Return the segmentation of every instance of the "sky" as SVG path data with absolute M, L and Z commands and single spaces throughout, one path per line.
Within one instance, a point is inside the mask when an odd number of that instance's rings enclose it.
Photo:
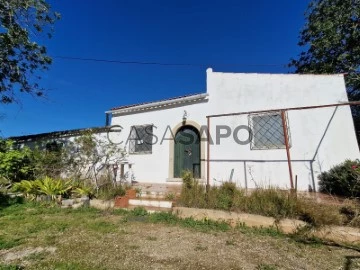
M 299 32 L 305 23 L 304 14 L 309 1 L 269 0 L 248 1 L 242 0 L 231 1 L 173 0 L 132 1 L 118 0 L 53 0 L 51 2 L 54 11 L 61 13 L 62 19 L 56 23 L 54 37 L 50 40 L 41 40 L 47 47 L 49 55 L 53 57 L 53 63 L 49 71 L 42 74 L 41 86 L 47 89 L 46 98 L 37 98 L 24 94 L 17 96 L 21 99 L 21 104 L 0 105 L 0 136 L 5 137 L 81 128 L 105 126 L 105 111 L 114 107 L 202 92 L 206 92 L 206 68 L 211 67 L 214 71 L 225 72 L 287 73 L 292 71 L 286 65 L 292 57 L 296 57 L 302 49 L 297 46 Z M 104 59 L 109 60 L 187 64 L 192 66 L 139 65 L 67 60 L 59 58 L 66 57 Z

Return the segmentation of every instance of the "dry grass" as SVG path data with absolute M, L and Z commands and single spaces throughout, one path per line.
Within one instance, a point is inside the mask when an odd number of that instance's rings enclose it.
M 182 206 L 188 207 L 229 210 L 239 212 L 243 212 L 273 217 L 278 220 L 285 218 L 294 218 L 307 222 L 310 226 L 317 227 L 329 225 L 344 225 L 356 227 L 360 227 L 360 203 L 353 200 L 348 200 L 340 204 L 326 203 L 318 203 L 313 199 L 294 195 L 289 192 L 270 187 L 266 188 L 257 188 L 248 194 L 243 190 L 236 188 L 235 184 L 226 182 L 218 187 L 212 187 L 206 192 L 205 187 L 194 179 L 189 175 L 185 176 L 178 204 Z
M 219 224 L 211 222 L 196 222 L 190 219 L 181 221 L 168 214 L 150 215 L 139 209 L 127 215 L 124 211 L 106 212 L 90 209 L 69 210 L 65 209 L 41 207 L 34 205 L 17 205 L 0 210 L 0 269 L 17 269 L 15 268 L 5 268 L 5 265 L 20 265 L 27 269 L 130 269 L 340 269 L 350 262 L 350 269 L 359 269 L 360 254 L 354 251 L 329 246 L 304 244 L 277 234 L 265 233 L 250 229 L 231 229 L 225 224 Z

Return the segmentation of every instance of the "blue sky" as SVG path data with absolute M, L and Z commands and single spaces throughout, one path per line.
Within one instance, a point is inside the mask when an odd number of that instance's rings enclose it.
M 62 19 L 56 24 L 54 37 L 49 41 L 44 41 L 51 56 L 62 56 L 116 60 L 188 64 L 199 64 L 211 67 L 216 71 L 274 73 L 286 73 L 291 70 L 283 66 L 299 53 L 300 49 L 297 45 L 299 32 L 304 24 L 304 12 L 309 1 L 269 0 L 247 1 L 242 0 L 232 1 L 157 0 L 149 1 L 100 0 L 63 0 L 52 2 L 53 8 L 62 14 Z M 109 63 L 72 61 L 55 58 L 50 70 L 43 74 L 42 86 L 48 89 L 46 99 L 39 99 L 24 95 L 20 96 L 23 103 L 10 105 L 0 105 L 0 113 L 5 115 L 0 121 L 0 136 L 14 136 L 70 129 L 100 126 L 105 124 L 105 111 L 116 106 L 160 99 L 194 93 L 205 92 L 206 67 L 155 66 L 151 65 L 125 65 Z

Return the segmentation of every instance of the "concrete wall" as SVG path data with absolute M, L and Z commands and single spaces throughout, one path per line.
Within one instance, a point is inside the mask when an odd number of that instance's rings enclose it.
M 165 183 L 173 180 L 169 168 L 173 164 L 168 160 L 171 155 L 169 140 L 163 139 L 171 139 L 170 129 L 173 129 L 181 123 L 184 111 L 188 113 L 188 120 L 199 125 L 206 125 L 206 116 L 217 114 L 318 105 L 346 102 L 347 98 L 343 75 L 304 75 L 282 74 L 243 74 L 214 72 L 208 68 L 207 75 L 207 85 L 208 101 L 196 104 L 174 106 L 169 108 L 124 115 L 113 114 L 112 125 L 120 125 L 124 128 L 119 137 L 126 142 L 131 126 L 136 125 L 153 124 L 157 142 L 153 145 L 152 154 L 133 154 L 128 157 L 134 164 L 134 169 L 137 181 L 142 182 Z M 291 155 L 294 175 L 298 175 L 298 188 L 306 191 L 309 187 L 317 189 L 317 174 L 343 161 L 347 158 L 351 159 L 360 158 L 350 111 L 347 106 L 295 111 L 289 111 L 287 114 L 291 139 Z M 210 133 L 214 143 L 210 148 L 210 178 L 212 185 L 229 180 L 230 174 L 234 168 L 233 181 L 244 187 L 266 186 L 271 185 L 286 188 L 290 187 L 286 153 L 285 149 L 259 150 L 251 150 L 250 145 L 238 145 L 232 137 L 220 139 L 220 144 L 216 145 L 216 126 L 223 125 L 228 125 L 232 131 L 239 125 L 248 125 L 248 119 L 247 115 L 238 116 L 211 118 Z M 206 167 L 202 171 L 202 178 L 206 179 Z M 201 148 L 206 158 L 206 148 L 204 143 Z M 239 133 L 239 137 L 247 137 L 246 133 Z M 202 164 L 206 165 L 205 159 Z

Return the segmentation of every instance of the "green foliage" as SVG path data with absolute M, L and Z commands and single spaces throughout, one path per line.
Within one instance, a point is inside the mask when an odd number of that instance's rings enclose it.
M 126 193 L 126 191 L 124 187 L 122 186 L 115 186 L 111 183 L 107 183 L 99 188 L 98 192 L 96 195 L 97 198 L 107 200 L 113 199 L 118 196 L 124 196 Z
M 273 188 L 265 189 L 255 189 L 250 195 L 246 196 L 244 191 L 236 188 L 234 183 L 225 182 L 219 187 L 214 186 L 209 189 L 208 193 L 206 193 L 205 187 L 193 178 L 189 174 L 185 174 L 183 180 L 184 182 L 178 203 L 183 206 L 190 207 L 204 208 L 228 210 L 241 211 L 269 216 L 277 218 L 295 216 L 296 214 L 296 200 L 287 193 Z
M 95 193 L 94 189 L 93 187 L 84 185 L 85 186 L 76 187 L 72 192 L 77 196 L 81 197 L 86 196 L 90 198 L 94 197 Z
M 0 270 L 22 270 L 26 268 L 23 267 L 18 265 L 0 264 Z
M 14 149 L 15 146 L 13 141 L 9 140 L 0 140 L 0 177 L 7 179 L 11 181 L 17 182 L 23 179 L 33 179 L 34 173 L 31 157 L 31 151 L 29 148 L 25 147 L 21 149 Z
M 39 181 L 37 180 L 33 181 L 25 180 L 21 180 L 23 181 L 14 184 L 12 188 L 13 191 L 16 192 L 20 192 L 24 194 L 28 199 L 33 200 L 37 197 L 36 196 L 40 195 L 39 185 Z
M 187 171 L 183 173 L 183 182 L 181 194 L 179 199 L 179 203 L 187 207 L 195 207 L 204 208 L 206 205 L 205 191 L 205 187 L 199 183 L 197 179 L 194 178 L 191 172 Z
M 298 44 L 306 49 L 295 59 L 292 59 L 289 66 L 295 67 L 297 73 L 310 73 L 321 74 L 346 73 L 345 79 L 350 101 L 360 101 L 360 29 L 359 25 L 360 19 L 360 1 L 328 0 L 312 0 L 306 13 L 306 22 L 305 26 L 300 33 L 300 40 Z M 360 141 L 360 110 L 359 106 L 354 106 L 352 110 L 358 137 L 358 141 Z
M 174 193 L 170 192 L 166 194 L 165 197 L 166 200 L 173 201 L 175 198 L 176 197 Z
M 32 151 L 32 155 L 31 155 L 34 174 L 37 178 L 43 178 L 47 176 L 54 178 L 58 178 L 63 170 L 68 166 L 68 157 L 69 153 L 67 153 L 67 149 L 61 147 L 55 148 L 48 148 L 44 149 L 44 145 L 37 145 Z M 56 142 L 53 142 L 52 145 Z
M 41 78 L 37 72 L 47 70 L 52 61 L 47 54 L 45 47 L 37 43 L 38 37 L 44 34 L 50 37 L 53 30 L 52 26 L 56 20 L 60 18 L 59 14 L 52 12 L 49 4 L 44 0 L 24 0 L 20 1 L 0 1 L 0 23 L 2 31 L 0 33 L 0 60 L 1 64 L 0 73 L 0 103 L 6 104 L 18 101 L 16 90 L 20 93 L 29 93 L 38 96 L 42 96 L 44 91 L 39 85 L 37 81 Z
M 243 207 L 239 206 L 243 211 L 268 216 L 274 217 L 278 219 L 286 217 L 292 217 L 296 216 L 297 206 L 297 199 L 287 192 L 279 190 L 270 187 L 267 189 L 256 189 L 248 196 L 247 196 Z
M 297 72 L 302 73 L 348 73 L 346 80 L 351 91 L 360 91 L 360 49 L 360 30 L 359 26 L 360 16 L 360 1 L 326 0 L 313 0 L 309 5 L 306 15 L 306 23 L 304 29 L 301 31 L 299 45 L 307 49 L 302 52 L 297 60 L 292 60 L 291 65 L 295 67 Z
M 57 196 L 62 195 L 69 193 L 72 188 L 72 184 L 71 181 L 60 180 L 60 179 L 56 180 L 49 177 L 45 177 L 44 179 L 40 180 L 36 180 L 40 194 L 46 195 L 47 196 L 51 196 L 52 199 L 55 200 Z
M 5 249 L 9 249 L 16 246 L 20 245 L 22 243 L 21 239 L 17 239 L 7 240 L 0 236 L 0 250 Z
M 143 207 L 135 207 L 131 212 L 130 210 L 131 215 L 136 216 L 144 216 L 148 215 L 148 214 L 147 210 Z
M 326 172 L 322 172 L 319 176 L 319 187 L 321 192 L 352 198 L 356 197 L 360 197 L 360 161 L 358 160 L 352 161 L 347 159 L 346 161 L 332 168 Z
M 69 194 L 72 188 L 72 183 L 69 179 L 68 181 L 59 179 L 53 179 L 49 177 L 45 177 L 44 179 L 39 179 L 32 181 L 24 180 L 18 183 L 14 184 L 13 191 L 20 192 L 24 193 L 26 197 L 32 200 L 36 198 L 37 196 L 42 195 L 49 196 L 52 200 L 56 200 L 58 196 L 63 196 Z

